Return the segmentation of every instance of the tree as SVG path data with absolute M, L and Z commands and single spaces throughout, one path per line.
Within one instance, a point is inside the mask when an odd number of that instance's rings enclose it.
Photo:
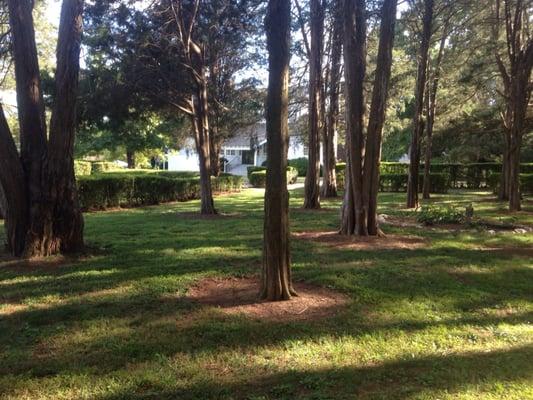
M 531 96 L 532 86 L 530 81 L 533 64 L 533 33 L 531 29 L 531 2 L 520 0 L 494 0 L 494 13 L 493 30 L 492 35 L 493 39 L 494 55 L 503 85 L 502 95 L 505 106 L 502 116 L 504 136 L 504 144 L 502 177 L 499 196 L 500 200 L 509 200 L 509 210 L 512 212 L 521 210 L 521 199 L 519 179 L 520 169 L 520 155 L 526 124 L 527 112 Z M 500 52 L 499 45 L 501 25 L 504 29 L 506 61 Z
M 394 40 L 397 0 L 385 0 L 382 5 L 380 35 L 377 60 L 366 139 L 363 132 L 364 118 L 364 101 L 363 88 L 366 66 L 366 12 L 364 0 L 345 0 L 345 42 L 344 53 L 345 63 L 347 130 L 346 145 L 348 149 L 345 196 L 342 208 L 341 233 L 348 235 L 376 235 L 380 233 L 377 220 L 377 196 L 379 185 L 379 169 L 381 153 L 382 133 L 385 117 L 386 107 L 392 63 L 392 51 Z
M 311 39 L 309 57 L 309 105 L 308 152 L 308 156 L 309 162 L 305 182 L 305 189 L 304 208 L 311 209 L 315 209 L 320 208 L 320 190 L 319 186 L 320 182 L 320 144 L 321 132 L 323 128 L 322 109 L 322 69 L 324 25 L 324 4 L 322 0 L 310 0 L 310 33 Z
M 334 0 L 331 5 L 332 13 L 331 21 L 330 52 L 326 86 L 326 92 L 329 101 L 325 118 L 325 127 L 323 130 L 323 182 L 321 196 L 325 198 L 337 196 L 336 171 L 335 169 L 337 158 L 338 122 L 339 112 L 339 99 L 340 89 L 343 36 L 342 0 Z
M 57 60 L 55 84 L 57 96 L 52 112 L 50 128 L 47 136 L 45 112 L 32 12 L 33 2 L 29 0 L 8 0 L 8 5 L 17 92 L 18 114 L 20 129 L 20 158 L 3 111 L 0 108 L 0 158 L 2 165 L 0 172 L 0 184 L 3 195 L 8 247 L 15 256 L 46 256 L 61 252 L 74 252 L 83 248 L 83 219 L 78 204 L 73 163 L 73 151 L 75 131 L 78 80 L 83 0 L 64 0 L 62 5 L 57 50 Z
M 430 195 L 431 175 L 430 176 L 432 153 L 432 139 L 436 116 L 437 98 L 439 87 L 441 72 L 441 65 L 446 43 L 449 33 L 449 23 L 451 16 L 450 14 L 443 25 L 437 56 L 434 60 L 429 59 L 428 64 L 428 75 L 427 92 L 425 96 L 425 117 L 426 143 L 424 165 L 424 172 L 422 194 L 423 192 L 423 199 L 429 199 Z
M 267 151 L 268 159 L 265 201 L 263 264 L 260 297 L 269 301 L 286 300 L 290 299 L 295 293 L 292 286 L 290 260 L 289 203 L 286 172 L 289 139 L 288 134 L 288 93 L 290 49 L 290 2 L 285 0 L 269 0 L 265 23 L 269 56 L 269 79 L 266 109 Z
M 423 26 L 420 38 L 420 46 L 417 59 L 417 78 L 415 90 L 415 104 L 412 128 L 412 134 L 410 150 L 410 158 L 407 193 L 407 208 L 418 208 L 418 197 L 419 187 L 418 182 L 419 178 L 420 156 L 420 142 L 424 128 L 423 112 L 424 108 L 424 98 L 427 81 L 428 55 L 431 41 L 433 21 L 434 5 L 434 0 L 423 0 L 423 4 L 424 10 L 422 16 L 422 22 Z

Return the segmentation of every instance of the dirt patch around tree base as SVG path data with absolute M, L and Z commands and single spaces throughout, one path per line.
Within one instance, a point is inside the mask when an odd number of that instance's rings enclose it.
M 227 278 L 221 279 L 209 278 L 201 281 L 189 289 L 187 299 L 196 303 L 216 307 L 224 313 L 231 315 L 244 315 L 253 319 L 284 322 L 321 319 L 333 316 L 348 305 L 350 300 L 347 296 L 332 290 L 299 282 L 294 283 L 294 287 L 298 295 L 287 301 L 271 302 L 258 299 L 260 284 L 258 278 Z
M 336 231 L 309 231 L 307 232 L 292 233 L 294 238 L 312 241 L 325 244 L 332 247 L 344 249 L 365 250 L 383 250 L 406 249 L 417 249 L 427 245 L 427 240 L 421 237 L 408 235 L 387 234 L 384 236 L 367 236 L 365 237 L 341 235 Z

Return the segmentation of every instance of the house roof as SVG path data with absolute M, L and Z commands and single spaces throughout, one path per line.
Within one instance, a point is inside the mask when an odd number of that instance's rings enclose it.
M 266 143 L 266 123 L 258 123 L 247 127 L 240 130 L 232 137 L 227 139 L 224 143 L 222 147 L 225 148 L 247 148 L 251 149 L 253 144 L 258 145 Z M 297 137 L 300 135 L 298 133 L 290 129 L 289 130 L 289 137 Z
M 243 148 L 241 147 L 251 148 L 253 143 L 261 143 L 266 141 L 266 123 L 258 123 L 242 129 L 237 132 L 233 137 L 227 139 L 224 144 L 223 147 L 229 148 L 234 147 Z

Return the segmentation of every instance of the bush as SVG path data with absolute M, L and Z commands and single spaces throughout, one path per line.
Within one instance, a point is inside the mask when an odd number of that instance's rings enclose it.
M 309 163 L 307 158 L 301 157 L 303 158 L 291 159 L 293 160 L 288 160 L 288 165 L 295 168 L 298 172 L 298 176 L 303 177 L 305 177 L 307 173 L 308 165 Z
M 523 194 L 529 194 L 527 195 L 533 194 L 533 173 L 528 174 L 522 173 L 520 176 L 520 189 Z M 500 185 L 501 173 L 491 173 L 488 178 L 488 187 L 496 194 L 498 193 Z
M 298 171 L 295 167 L 289 166 L 287 168 L 287 180 L 289 184 L 295 184 L 299 175 Z
M 266 167 L 249 166 L 247 170 L 248 179 L 251 185 L 255 187 L 260 187 L 264 188 L 266 181 Z M 298 176 L 298 172 L 296 168 L 289 166 L 287 168 L 287 182 L 290 184 L 294 184 L 297 180 Z M 260 177 L 261 174 L 251 177 L 255 173 L 264 173 L 265 177 Z
M 174 201 L 185 201 L 200 198 L 200 182 L 198 177 L 178 177 L 166 176 L 155 173 L 136 174 L 131 172 L 122 174 L 104 174 L 78 178 L 78 191 L 82 210 L 102 210 L 113 207 L 129 207 L 145 205 L 151 205 Z M 242 177 L 225 174 L 219 177 L 212 177 L 213 190 L 215 193 L 241 190 L 243 181 Z
M 92 171 L 92 166 L 91 162 L 78 160 L 74 160 L 74 171 L 76 176 L 86 176 L 91 175 Z
M 252 186 L 258 188 L 265 188 L 266 186 L 266 169 L 262 170 L 258 170 L 254 172 L 252 172 L 249 176 L 249 181 Z
M 451 223 L 460 223 L 464 222 L 465 218 L 465 214 L 460 210 L 454 207 L 450 207 L 424 206 L 420 211 L 417 216 L 417 221 L 426 225 L 442 224 Z
M 387 173 L 383 174 L 380 174 L 379 187 L 380 191 L 399 192 L 407 190 L 407 186 L 408 178 L 407 174 L 401 173 L 402 174 L 396 173 Z
M 92 173 L 95 174 L 104 172 L 115 171 L 122 169 L 115 164 L 116 163 L 110 162 L 92 162 Z

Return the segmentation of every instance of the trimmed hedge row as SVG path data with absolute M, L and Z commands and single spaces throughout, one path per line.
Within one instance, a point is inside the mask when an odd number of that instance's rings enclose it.
M 156 204 L 175 201 L 185 201 L 200 198 L 200 182 L 198 177 L 178 177 L 167 174 L 134 174 L 123 173 L 119 174 L 105 174 L 82 177 L 77 178 L 80 205 L 83 210 L 102 210 L 115 207 L 131 207 Z M 218 177 L 212 177 L 213 191 L 216 193 L 241 190 L 243 182 L 243 177 L 224 174 Z
M 74 171 L 76 176 L 86 176 L 91 175 L 92 171 L 92 163 L 88 161 L 75 160 L 74 163 Z
M 247 168 L 247 173 L 248 179 L 251 185 L 258 188 L 264 188 L 266 185 L 266 167 L 251 166 Z M 296 182 L 298 177 L 298 172 L 296 168 L 289 166 L 287 168 L 287 180 L 290 185 Z
M 533 194 L 533 173 L 521 173 L 520 176 L 520 189 L 523 194 Z M 501 175 L 500 173 L 494 173 L 489 176 L 488 182 L 488 186 L 492 189 L 493 193 L 498 193 L 500 185 L 500 181 Z
M 122 169 L 115 164 L 116 163 L 110 162 L 92 162 L 92 173 L 95 174 L 105 172 L 116 171 Z

